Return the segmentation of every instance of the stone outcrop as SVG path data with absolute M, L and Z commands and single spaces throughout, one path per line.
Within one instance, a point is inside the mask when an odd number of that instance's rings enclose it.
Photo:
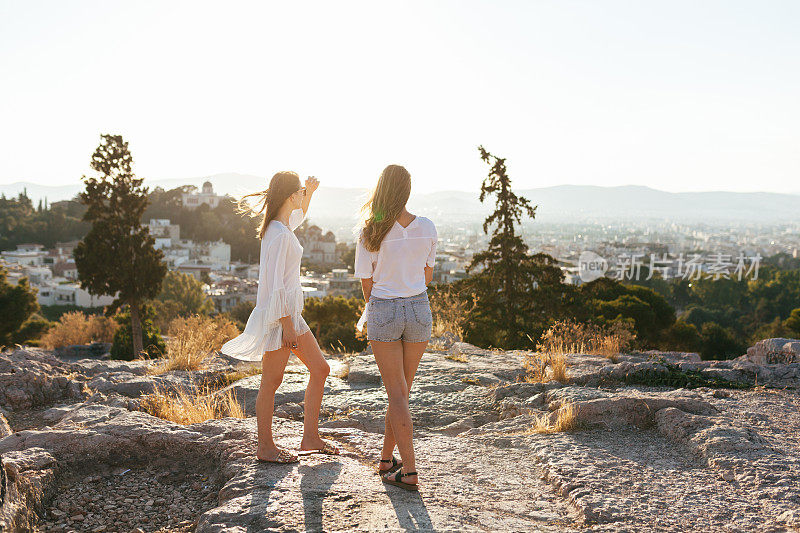
M 119 395 L 135 398 L 158 389 L 170 391 L 198 389 L 206 385 L 216 388 L 225 378 L 226 372 L 233 371 L 234 367 L 219 360 L 213 360 L 206 369 L 198 371 L 172 371 L 158 375 L 151 375 L 147 372 L 155 362 L 147 360 L 125 361 L 86 359 L 69 362 L 61 360 L 50 352 L 36 348 L 24 348 L 2 353 L 0 357 L 0 408 L 14 410 L 39 408 L 61 402 L 78 402 L 97 392 L 107 395 Z
M 0 412 L 0 438 L 6 437 L 12 433 L 12 431 L 4 415 Z
M 20 349 L 12 352 L 4 352 L 0 358 L 0 406 L 9 409 L 28 409 L 64 400 L 80 401 L 84 396 L 82 381 L 73 377 L 69 364 L 58 359 L 46 351 L 35 349 Z
M 38 522 L 38 515 L 43 512 L 44 503 L 53 496 L 54 483 L 58 469 L 55 459 L 47 450 L 40 448 L 30 448 L 22 450 L 5 450 L 0 453 L 6 484 L 2 507 L 0 507 L 0 531 L 28 531 Z
M 800 363 L 800 339 L 774 338 L 759 341 L 753 346 L 747 349 L 747 354 L 743 357 L 748 361 L 757 365 L 778 364 L 784 364 Z
M 677 387 L 685 386 L 738 387 L 746 388 L 758 385 L 776 388 L 797 388 L 800 384 L 800 361 L 792 362 L 794 356 L 781 356 L 787 362 L 765 363 L 755 363 L 746 356 L 731 360 L 720 361 L 672 360 L 651 355 L 646 358 L 639 356 L 621 356 L 620 361 L 614 364 L 604 358 L 578 355 L 570 356 L 568 360 L 575 366 L 580 366 L 573 376 L 572 382 L 588 386 L 612 386 L 624 384 L 650 384 Z M 774 356 L 771 361 L 778 360 Z
M 0 377 L 26 393 L 8 410 L 11 434 L 0 433 L 0 450 L 9 478 L 8 497 L 0 519 L 10 531 L 38 527 L 46 531 L 132 529 L 216 532 L 276 530 L 459 530 L 576 531 L 591 526 L 593 531 L 779 530 L 798 526 L 800 498 L 800 398 L 797 362 L 758 364 L 744 357 L 734 361 L 700 361 L 696 354 L 653 352 L 621 356 L 617 365 L 600 356 L 568 355 L 569 382 L 525 383 L 522 353 L 483 350 L 453 341 L 448 350 L 428 353 L 423 358 L 410 393 L 421 494 L 383 485 L 374 473 L 384 425 L 386 395 L 373 358 L 365 353 L 332 361 L 321 416 L 322 432 L 345 450 L 341 456 L 310 455 L 293 465 L 268 465 L 254 462 L 256 438 L 255 404 L 261 376 L 245 377 L 223 388 L 223 377 L 234 365 L 221 359 L 204 372 L 173 372 L 154 377 L 147 373 L 149 363 L 93 360 L 62 361 L 43 351 L 26 349 L 0 355 Z M 139 411 L 139 397 L 156 386 L 186 388 L 200 382 L 217 383 L 216 395 L 232 393 L 244 406 L 246 419 L 228 418 L 181 426 Z M 297 361 L 291 362 L 276 396 L 275 438 L 282 446 L 297 447 L 302 433 L 303 397 L 308 375 Z M 543 418 L 554 424 L 560 408 L 569 404 L 575 407 L 577 430 L 556 433 L 539 426 Z M 75 398 L 50 386 L 60 376 L 82 388 Z

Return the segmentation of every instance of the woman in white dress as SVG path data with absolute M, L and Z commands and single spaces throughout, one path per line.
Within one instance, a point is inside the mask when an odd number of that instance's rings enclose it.
M 367 305 L 358 326 L 360 330 L 366 322 L 367 335 L 388 396 L 384 439 L 378 471 L 384 482 L 410 490 L 419 489 L 412 436 L 413 426 L 409 408 L 409 392 L 417 369 L 431 335 L 432 317 L 426 287 L 432 280 L 438 235 L 433 222 L 428 218 L 411 214 L 406 208 L 411 186 L 410 175 L 404 167 L 390 164 L 382 173 L 372 196 L 364 207 L 366 218 L 357 243 L 355 257 L 355 276 L 361 279 L 363 292 Z M 396 444 L 403 462 L 398 462 L 392 455 Z
M 234 358 L 250 361 L 261 361 L 262 370 L 260 387 L 256 402 L 258 433 L 258 446 L 256 457 L 258 461 L 283 463 L 296 462 L 299 456 L 275 445 L 272 433 L 272 422 L 275 392 L 282 382 L 285 367 L 291 353 L 295 354 L 309 370 L 310 375 L 305 394 L 304 417 L 304 431 L 300 447 L 300 451 L 339 454 L 339 448 L 321 438 L 317 429 L 325 381 L 330 369 L 312 332 L 301 315 L 303 304 L 303 294 L 300 282 L 300 265 L 303 249 L 293 231 L 300 225 L 308 209 L 311 198 L 319 183 L 315 177 L 308 177 L 304 188 L 296 172 L 279 172 L 273 176 L 266 191 L 247 195 L 240 200 L 240 207 L 244 205 L 244 198 L 251 196 L 262 196 L 263 205 L 256 214 L 264 213 L 258 232 L 261 243 L 258 288 L 256 304 L 241 335 L 225 343 L 219 351 Z

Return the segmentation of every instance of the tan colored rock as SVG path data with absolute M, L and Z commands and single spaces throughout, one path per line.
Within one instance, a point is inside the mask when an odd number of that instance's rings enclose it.
M 655 416 L 658 411 L 667 408 L 673 408 L 690 413 L 711 415 L 716 412 L 713 406 L 697 393 L 684 390 L 644 393 L 632 389 L 614 393 L 576 387 L 569 387 L 552 391 L 548 396 L 549 406 L 553 420 L 557 415 L 557 409 L 566 402 L 572 402 L 576 411 L 576 422 L 589 427 L 594 426 L 613 427 L 625 425 L 640 427 L 646 427 L 654 425 L 656 421 Z
M 39 448 L 33 448 L 20 451 L 5 451 L 1 453 L 4 470 L 7 475 L 7 485 L 5 493 L 5 500 L 0 508 L 0 531 L 31 531 L 38 520 L 36 509 L 41 507 L 42 503 L 51 498 L 57 471 L 57 465 L 53 456 L 46 450 Z
M 311 455 L 294 465 L 267 465 L 254 462 L 256 419 L 222 419 L 182 427 L 134 410 L 140 393 L 159 380 L 180 386 L 212 373 L 177 373 L 154 379 L 131 367 L 83 363 L 78 375 L 109 386 L 77 403 L 19 413 L 48 426 L 0 437 L 0 453 L 18 453 L 10 470 L 16 477 L 33 480 L 56 468 L 69 473 L 87 466 L 104 470 L 113 479 L 125 479 L 127 467 L 158 460 L 166 477 L 182 484 L 178 460 L 192 459 L 194 468 L 219 477 L 223 490 L 197 497 L 197 531 L 232 532 L 255 530 L 505 530 L 566 532 L 594 524 L 597 531 L 777 530 L 794 520 L 786 507 L 800 498 L 800 456 L 795 448 L 799 423 L 797 390 L 678 389 L 613 381 L 612 376 L 680 369 L 715 377 L 798 384 L 797 363 L 757 365 L 749 361 L 697 361 L 689 354 L 628 354 L 615 365 L 603 357 L 572 354 L 568 357 L 571 384 L 523 383 L 522 352 L 487 351 L 460 343 L 466 362 L 447 360 L 444 353 L 425 354 L 410 393 L 422 492 L 418 495 L 383 485 L 373 472 L 381 442 L 386 404 L 386 391 L 375 377 L 372 357 L 353 357 L 351 369 L 374 377 L 360 382 L 329 377 L 323 402 L 322 435 L 341 444 L 345 453 L 338 457 Z M 175 524 L 192 517 L 174 515 L 188 507 L 187 492 L 203 486 L 192 482 L 166 494 L 146 494 L 133 487 L 109 488 L 108 498 L 78 497 L 55 503 L 60 514 L 50 513 L 40 530 L 94 529 L 98 513 L 109 518 L 107 530 L 158 529 L 150 517 L 171 515 Z M 302 430 L 302 401 L 308 374 L 292 367 L 276 397 L 275 437 L 280 446 L 298 447 Z M 537 433 L 537 420 L 565 402 L 575 402 L 580 430 Z M 16 358 L 13 364 L 36 375 L 49 364 L 55 378 L 71 379 L 59 363 L 34 354 L 33 364 Z M 252 414 L 260 377 L 243 379 L 226 389 L 240 395 Z M 83 514 L 85 521 L 68 523 L 75 514 Z
M 81 376 L 71 376 L 72 372 L 70 365 L 59 360 L 47 351 L 36 348 L 22 348 L 0 354 L 0 406 L 13 409 L 28 409 L 64 400 L 79 400 L 84 397 L 83 386 L 85 379 Z
M 0 414 L 0 439 L 13 433 L 11 428 L 3 414 Z
M 796 339 L 780 338 L 763 339 L 747 350 L 746 358 L 753 363 L 761 365 L 768 364 L 783 364 L 800 363 L 800 340 Z

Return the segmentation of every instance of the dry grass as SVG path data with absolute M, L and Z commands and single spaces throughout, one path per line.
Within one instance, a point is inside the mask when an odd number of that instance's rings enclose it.
M 228 340 L 238 335 L 239 331 L 233 322 L 223 317 L 217 317 L 213 318 L 196 315 L 186 318 L 179 317 L 172 320 L 168 330 L 169 338 L 166 343 L 166 360 L 150 368 L 150 374 L 159 374 L 173 370 L 198 370 L 204 368 L 206 360 Z
M 608 327 L 604 327 L 567 320 L 556 322 L 543 336 L 537 347 L 538 351 L 554 354 L 564 354 L 573 353 L 601 355 L 616 363 L 620 353 L 628 351 L 636 337 L 630 325 L 626 322 L 617 321 Z
M 564 353 L 529 352 L 524 355 L 524 366 L 527 372 L 525 377 L 525 381 L 535 383 L 542 383 L 555 380 L 561 383 L 568 383 L 568 377 L 566 357 Z
M 427 350 L 438 351 L 447 351 L 450 345 L 446 340 L 439 337 L 432 337 L 427 346 Z
M 237 381 L 251 376 L 261 374 L 261 367 L 254 365 L 249 365 L 232 371 L 226 372 L 222 375 L 223 386 L 226 386 Z
M 453 353 L 445 355 L 446 360 L 447 359 L 452 360 L 457 362 L 466 363 L 468 362 L 468 359 L 464 354 L 460 353 Z
M 568 379 L 567 374 L 567 366 L 566 357 L 562 354 L 551 355 L 550 361 L 551 375 L 552 380 L 562 383 L 567 383 Z
M 181 389 L 177 393 L 169 392 L 156 386 L 154 392 L 141 397 L 141 409 L 154 416 L 180 424 L 185 425 L 226 417 L 245 418 L 244 409 L 231 390 L 222 395 L 214 395 L 212 390 L 207 384 L 199 389 L 195 387 L 188 391 Z
M 433 337 L 453 336 L 458 341 L 463 340 L 464 326 L 477 301 L 475 296 L 463 297 L 448 287 L 437 292 L 430 298 L 430 305 L 433 318 L 433 328 L 432 333 Z
M 552 421 L 552 412 L 535 417 L 532 427 L 528 430 L 527 434 L 545 434 L 568 431 L 576 429 L 577 425 L 576 419 L 577 415 L 577 408 L 573 402 L 564 402 L 556 412 L 555 421 Z
M 52 349 L 72 345 L 88 344 L 94 341 L 101 342 L 112 342 L 114 334 L 120 326 L 113 318 L 100 315 L 86 315 L 80 311 L 70 311 L 62 315 L 59 320 L 40 340 L 40 346 L 46 349 Z

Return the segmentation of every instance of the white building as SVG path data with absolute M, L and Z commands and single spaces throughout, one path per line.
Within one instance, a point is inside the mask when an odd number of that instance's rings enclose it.
M 183 207 L 193 209 L 203 204 L 205 204 L 212 208 L 217 207 L 224 196 L 216 195 L 213 190 L 213 185 L 208 180 L 203 184 L 201 192 L 191 193 L 182 193 L 182 201 Z
M 42 285 L 35 286 L 38 291 L 37 299 L 40 305 L 73 305 L 86 308 L 91 307 L 99 307 L 109 305 L 115 300 L 116 296 L 103 295 L 99 296 L 92 295 L 76 283 L 57 283 L 56 280 L 51 280 Z
M 190 247 L 181 247 L 173 245 L 172 246 L 163 248 L 164 254 L 164 260 L 170 270 L 174 270 L 182 264 L 190 261 Z
M 361 287 L 360 280 L 356 279 L 353 274 L 346 269 L 333 269 L 328 277 L 329 294 L 334 295 L 340 295 L 349 297 L 360 295 Z
M 62 277 L 75 282 L 78 278 L 78 272 L 76 264 L 73 259 L 69 259 L 69 260 L 56 263 L 50 267 L 54 277 Z
M 317 274 L 310 274 L 301 275 L 300 281 L 303 293 L 306 298 L 312 297 L 319 298 L 326 297 L 329 293 L 329 281 L 324 279 L 324 276 Z
M 212 269 L 211 265 L 205 264 L 199 264 L 191 262 L 184 262 L 179 265 L 175 270 L 182 273 L 189 274 L 193 276 L 198 280 L 202 280 L 202 275 L 204 272 L 210 276 L 211 271 Z
M 161 244 L 164 255 L 164 260 L 170 270 L 179 269 L 182 265 L 190 263 L 204 266 L 211 270 L 231 270 L 231 249 L 230 245 L 220 240 L 219 241 L 199 243 L 184 239 L 176 241 L 169 239 L 162 241 L 156 238 L 156 245 Z
M 214 270 L 227 270 L 230 264 L 231 250 L 230 245 L 220 240 L 214 242 L 194 243 L 193 252 L 193 256 L 196 261 L 203 264 L 210 264 Z
M 155 249 L 160 249 L 169 248 L 173 242 L 178 242 L 180 239 L 180 226 L 177 224 L 171 224 L 169 219 L 150 219 L 150 223 L 145 225 L 150 235 L 154 237 L 155 241 Z
M 44 284 L 53 279 L 53 273 L 48 267 L 39 267 L 25 266 L 22 270 L 24 274 L 28 279 L 31 285 L 35 286 Z
M 170 247 L 172 243 L 172 239 L 166 238 L 157 237 L 153 240 L 155 240 L 154 249 L 158 250 L 159 249 L 166 249 Z
M 334 234 L 330 231 L 323 233 L 322 229 L 315 225 L 311 225 L 297 236 L 303 247 L 303 261 L 308 264 L 315 265 L 329 265 L 334 264 L 338 261 L 336 250 L 336 240 Z
M 25 243 L 17 245 L 17 251 L 30 252 L 44 252 L 44 245 L 36 243 Z
M 12 251 L 4 251 L 0 252 L 0 257 L 9 263 L 15 263 L 21 265 L 36 266 L 40 266 L 44 264 L 44 258 L 48 255 L 43 249 L 43 245 L 39 244 L 18 244 L 16 250 Z

